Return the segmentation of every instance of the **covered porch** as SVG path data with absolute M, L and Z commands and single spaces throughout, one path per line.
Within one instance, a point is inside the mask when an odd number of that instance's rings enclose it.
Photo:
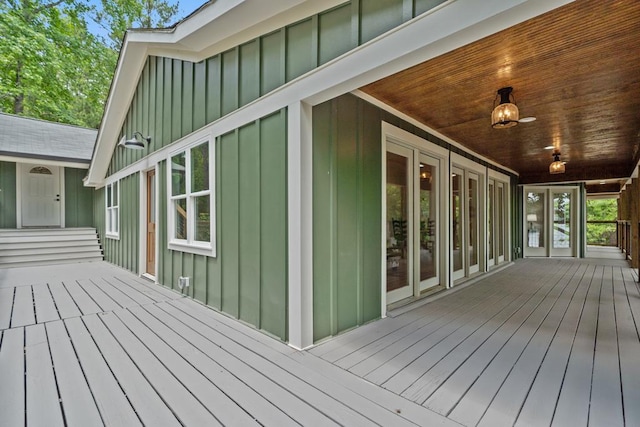
M 636 362 L 640 349 L 638 330 L 640 299 L 636 272 L 623 260 L 589 258 L 585 259 L 524 259 L 481 278 L 472 286 L 463 285 L 389 313 L 388 317 L 329 340 L 305 352 L 296 350 L 176 292 L 150 283 L 105 262 L 80 264 L 72 270 L 61 266 L 3 270 L 0 276 L 0 425 L 28 425 L 252 425 L 596 425 L 619 426 L 640 424 L 640 368 Z

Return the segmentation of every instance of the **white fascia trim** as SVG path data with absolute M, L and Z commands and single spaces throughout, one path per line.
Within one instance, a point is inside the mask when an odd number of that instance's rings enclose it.
M 341 0 L 217 0 L 199 10 L 172 29 L 154 30 L 133 30 L 126 33 L 118 62 L 106 104 L 85 186 L 100 187 L 104 179 L 122 126 L 137 86 L 139 78 L 149 55 L 169 57 L 197 62 L 238 45 L 314 14 L 331 8 L 345 2 Z
M 488 178 L 497 180 L 498 181 L 505 183 L 509 185 L 510 183 L 510 177 L 507 175 L 499 172 L 492 169 L 488 169 Z
M 460 154 L 452 152 L 450 157 L 452 165 L 483 175 L 487 175 L 487 170 L 488 168 L 472 160 L 462 156 Z
M 300 100 L 312 106 L 326 101 L 407 68 L 539 15 L 574 0 L 494 0 L 483 2 L 472 0 L 452 0 L 433 11 L 420 16 L 322 66 L 317 68 L 197 131 L 209 131 L 215 136 L 232 130 Z M 86 185 L 100 187 L 104 179 L 120 127 L 112 126 L 103 131 L 110 109 L 115 107 L 108 102 Z M 123 120 L 129 102 L 121 104 L 118 112 Z M 145 159 L 138 162 L 121 171 L 127 175 Z M 137 81 L 132 82 L 131 97 Z M 112 133 L 109 140 L 107 132 Z
M 90 164 L 84 163 L 80 163 L 65 161 L 61 161 L 42 159 L 23 157 L 17 157 L 2 155 L 0 155 L 0 161 L 19 163 L 35 164 L 49 166 L 53 166 L 66 167 L 80 169 L 88 169 Z

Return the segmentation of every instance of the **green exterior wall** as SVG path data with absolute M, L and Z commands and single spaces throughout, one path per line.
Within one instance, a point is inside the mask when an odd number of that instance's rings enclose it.
M 17 228 L 16 207 L 17 200 L 16 195 L 16 163 L 0 161 L 0 228 Z
M 64 168 L 65 200 L 65 227 L 93 227 L 94 203 L 93 199 L 95 192 L 92 188 L 85 187 L 82 180 L 88 172 L 84 169 L 68 168 Z
M 161 57 L 148 57 L 120 135 L 131 138 L 135 130 L 152 137 L 151 143 L 145 150 L 125 150 L 117 147 L 112 158 L 108 176 L 156 150 L 214 121 L 288 82 L 436 6 L 445 0 L 352 0 L 341 5 L 280 29 L 197 63 Z
M 191 277 L 191 286 L 186 290 L 189 296 L 258 328 L 282 340 L 287 341 L 287 253 L 286 110 L 282 110 L 220 137 L 216 141 L 216 213 L 217 257 L 207 257 L 168 249 L 167 218 L 167 173 L 165 160 L 159 164 L 158 185 L 160 207 L 157 231 L 159 235 L 158 281 L 165 286 L 176 288 L 179 275 Z
M 120 239 L 106 238 L 105 233 L 105 187 L 96 190 L 94 196 L 94 225 L 98 231 L 104 252 L 105 260 L 120 266 L 137 274 L 139 270 L 139 203 L 140 198 L 139 175 L 136 173 L 120 180 L 119 222 L 120 232 Z
M 381 207 L 382 137 L 381 122 L 384 121 L 492 169 L 496 168 L 481 160 L 357 97 L 347 94 L 314 107 L 313 112 L 313 297 L 314 341 L 339 333 L 380 317 L 381 301 Z M 512 192 L 515 185 L 512 179 Z

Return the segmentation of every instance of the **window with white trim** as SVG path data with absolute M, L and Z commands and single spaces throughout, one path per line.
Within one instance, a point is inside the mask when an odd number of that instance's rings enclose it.
M 168 169 L 170 180 L 168 184 L 170 189 L 168 222 L 169 248 L 186 252 L 215 256 L 214 219 L 214 195 L 212 189 L 213 160 L 209 141 L 205 141 L 196 144 L 183 151 L 170 155 Z
M 106 229 L 106 236 L 115 239 L 119 238 L 119 180 L 106 185 L 105 196 L 106 194 L 106 213 L 105 217 Z

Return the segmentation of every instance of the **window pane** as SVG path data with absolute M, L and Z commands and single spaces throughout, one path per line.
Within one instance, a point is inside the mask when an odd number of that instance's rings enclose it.
M 171 158 L 172 178 L 172 195 L 177 195 L 186 194 L 186 154 L 187 153 L 183 152 Z
M 209 190 L 209 145 L 208 142 L 191 148 L 191 192 L 195 192 Z
M 553 248 L 571 248 L 571 193 L 564 192 L 562 193 L 554 193 L 553 196 L 554 215 L 553 232 Z
M 175 213 L 175 235 L 174 233 L 176 239 L 187 240 L 187 203 L 186 199 L 179 199 L 174 201 Z
M 112 186 L 110 184 L 106 186 L 106 199 L 107 207 L 111 207 L 112 206 L 112 202 L 111 193 Z
M 545 247 L 544 236 L 544 216 L 545 192 L 529 192 L 527 195 L 526 210 L 527 232 L 527 246 L 531 248 Z
M 462 222 L 463 218 L 462 205 L 462 176 L 458 174 L 454 173 L 451 178 L 452 197 L 451 206 L 453 237 L 452 241 L 453 257 L 453 270 L 458 271 L 463 268 L 462 261 Z
M 113 197 L 112 202 L 112 206 L 118 206 L 118 192 L 119 186 L 118 182 L 112 184 L 112 191 Z
M 195 198 L 195 205 L 196 211 L 195 210 L 196 231 L 195 240 L 197 241 L 210 242 L 210 195 L 200 196 Z
M 112 232 L 117 233 L 119 232 L 118 215 L 118 208 L 112 208 L 111 212 L 112 214 Z
M 469 241 L 468 239 L 469 266 L 477 266 L 479 261 L 478 241 L 478 212 L 477 208 L 478 202 L 478 180 L 470 178 L 468 184 L 468 203 L 469 221 L 468 225 Z
M 435 263 L 436 257 L 436 220 L 437 202 L 435 198 L 436 178 L 436 167 L 421 162 L 419 171 L 420 193 L 420 281 L 435 277 L 436 273 Z
M 386 215 L 387 221 L 387 292 L 410 285 L 408 244 L 407 225 L 409 214 L 408 186 L 409 180 L 409 161 L 407 157 L 387 151 L 387 181 L 386 185 L 387 211 Z

